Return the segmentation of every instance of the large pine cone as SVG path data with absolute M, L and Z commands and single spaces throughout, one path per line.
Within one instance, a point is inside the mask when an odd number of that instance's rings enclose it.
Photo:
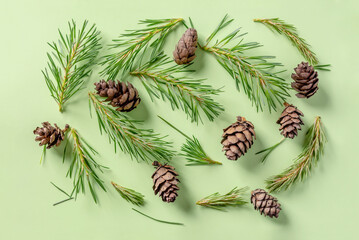
M 284 137 L 293 139 L 298 134 L 298 130 L 301 130 L 301 126 L 299 126 L 304 124 L 301 119 L 301 116 L 305 116 L 304 115 L 298 108 L 293 105 L 284 102 L 285 108 L 277 122 L 277 123 L 281 125 L 279 129 Z
M 38 135 L 35 139 L 35 141 L 40 141 L 39 145 L 42 146 L 47 144 L 47 149 L 49 149 L 54 146 L 59 146 L 64 139 L 64 133 L 68 130 L 69 126 L 67 123 L 65 127 L 62 131 L 57 125 L 58 124 L 54 124 L 55 128 L 48 122 L 44 122 L 42 123 L 43 127 L 38 127 L 32 132 L 36 135 Z
M 222 136 L 223 138 L 221 142 L 223 146 L 222 151 L 226 151 L 225 152 L 226 157 L 230 160 L 236 160 L 247 152 L 248 149 L 252 147 L 253 141 L 253 136 L 256 137 L 255 134 L 254 127 L 252 123 L 248 121 L 243 117 L 238 116 L 236 122 L 223 130 L 224 132 Z
M 97 90 L 97 94 L 103 97 L 107 97 L 104 101 L 110 101 L 110 105 L 117 108 L 116 111 L 127 112 L 132 111 L 139 104 L 141 100 L 138 93 L 137 89 L 130 83 L 121 82 L 117 81 L 117 83 L 111 80 L 107 81 L 102 80 L 94 85 L 96 90 Z
M 280 206 L 281 206 L 278 202 L 276 198 L 268 194 L 265 190 L 261 189 L 257 189 L 251 192 L 251 202 L 254 206 L 254 209 L 259 211 L 260 213 L 265 215 L 266 216 L 278 218 L 279 213 L 281 210 Z
M 153 180 L 153 189 L 155 193 L 157 196 L 157 192 L 164 202 L 174 202 L 177 196 L 178 196 L 177 191 L 180 188 L 176 185 L 180 182 L 179 181 L 177 177 L 178 175 L 175 171 L 174 167 L 171 166 L 166 164 L 163 165 L 156 161 L 154 161 L 152 165 L 158 167 L 152 176 Z
M 195 53 L 195 52 L 197 48 L 197 41 L 198 35 L 197 37 L 197 32 L 194 28 L 190 28 L 186 30 L 186 31 L 182 36 L 177 45 L 173 53 L 174 59 L 176 63 L 180 65 L 189 63 L 196 58 Z
M 295 69 L 294 67 L 295 73 L 292 73 L 291 77 L 295 82 L 291 83 L 292 88 L 299 92 L 299 93 L 295 95 L 299 98 L 308 98 L 315 94 L 317 92 L 318 88 L 318 81 L 319 83 L 318 75 L 317 71 L 314 71 L 314 67 L 308 64 L 309 63 L 301 62 Z

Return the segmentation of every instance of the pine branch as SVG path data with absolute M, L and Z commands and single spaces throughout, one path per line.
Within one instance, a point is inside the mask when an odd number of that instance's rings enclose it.
M 215 164 L 222 165 L 222 163 L 217 161 L 212 160 L 204 151 L 201 145 L 198 140 L 195 136 L 192 136 L 192 138 L 185 134 L 173 125 L 160 116 L 158 116 L 158 117 L 171 127 L 177 131 L 181 134 L 186 138 L 186 143 L 181 146 L 182 153 L 180 155 L 185 157 L 188 161 L 189 163 L 185 165 L 187 166 L 202 165 L 211 165 Z
M 320 158 L 324 152 L 324 144 L 326 140 L 324 129 L 321 122 L 321 118 L 319 116 L 315 118 L 314 124 L 310 128 L 307 133 L 306 138 L 306 142 L 302 153 L 294 160 L 294 164 L 289 167 L 282 173 L 277 175 L 270 178 L 266 181 L 267 186 L 266 187 L 270 192 L 277 191 L 285 190 L 289 188 L 294 184 L 299 181 L 303 181 L 310 173 L 313 167 L 316 166 Z
M 243 194 L 248 190 L 248 187 L 237 189 L 237 187 L 236 187 L 229 192 L 227 194 L 221 195 L 217 192 L 202 199 L 196 202 L 196 204 L 202 206 L 211 208 L 223 211 L 225 207 L 232 206 L 236 207 L 249 203 L 243 198 Z
M 84 78 L 88 76 L 91 72 L 91 67 L 95 64 L 95 60 L 101 47 L 99 43 L 101 38 L 99 37 L 100 33 L 96 28 L 95 24 L 88 28 L 88 20 L 85 21 L 80 29 L 76 28 L 76 23 L 73 21 L 68 23 L 69 33 L 65 35 L 59 30 L 60 39 L 59 39 L 58 44 L 54 42 L 47 44 L 52 48 L 53 52 L 51 53 L 47 53 L 48 61 L 48 68 L 42 71 L 48 88 L 49 88 L 51 95 L 57 103 L 59 107 L 59 111 L 62 112 L 65 104 L 70 98 L 80 90 L 81 90 L 84 83 Z
M 151 47 L 152 49 L 152 56 L 156 55 L 162 47 L 167 36 L 172 29 L 180 23 L 183 22 L 183 18 L 175 18 L 171 19 L 146 19 L 139 22 L 146 27 L 136 30 L 128 30 L 127 33 L 120 35 L 119 39 L 114 39 L 111 48 L 116 50 L 118 49 L 125 48 L 124 49 L 112 54 L 106 56 L 101 64 L 106 65 L 105 69 L 100 73 L 104 76 L 107 76 L 108 79 L 113 80 L 117 77 L 121 70 L 124 72 L 130 69 L 134 62 L 137 56 L 141 56 L 145 52 L 146 48 Z
M 267 105 L 269 111 L 276 110 L 278 104 L 282 104 L 289 95 L 288 93 L 289 85 L 284 79 L 278 75 L 284 71 L 274 72 L 273 69 L 278 66 L 282 66 L 282 64 L 268 61 L 273 56 L 249 56 L 244 54 L 249 50 L 261 47 L 260 43 L 254 42 L 243 43 L 243 36 L 246 34 L 240 34 L 240 29 L 236 29 L 221 40 L 217 40 L 211 47 L 209 44 L 218 33 L 231 23 L 233 19 L 228 20 L 228 16 L 226 15 L 212 34 L 208 37 L 204 46 L 199 45 L 201 49 L 214 55 L 223 68 L 226 70 L 235 81 L 238 90 L 242 89 L 256 107 L 257 111 L 259 110 L 263 111 L 263 106 Z M 236 40 L 236 43 L 231 47 L 227 46 L 231 43 Z
M 116 150 L 118 145 L 122 151 L 129 154 L 130 156 L 138 161 L 142 161 L 151 162 L 155 160 L 165 162 L 169 161 L 174 154 L 171 143 L 164 140 L 165 137 L 163 137 L 155 133 L 150 129 L 145 129 L 137 127 L 139 125 L 143 123 L 140 121 L 130 119 L 124 114 L 112 108 L 101 101 L 95 93 L 89 92 L 90 106 L 90 112 L 91 110 L 91 101 L 96 113 L 101 134 L 103 130 L 107 134 L 111 143 L 112 141 Z
M 163 67 L 165 65 L 172 63 L 173 61 L 161 53 L 145 64 L 130 72 L 130 74 L 138 77 L 153 101 L 153 97 L 165 99 L 170 101 L 172 109 L 181 109 L 190 117 L 191 121 L 198 122 L 202 120 L 200 108 L 210 121 L 212 121 L 224 110 L 223 107 L 212 99 L 212 95 L 216 95 L 221 92 L 219 89 L 214 89 L 209 85 L 204 84 L 204 79 L 192 79 L 176 75 L 193 71 L 187 69 L 185 65 L 174 65 Z
M 266 26 L 271 30 L 277 31 L 280 34 L 282 34 L 286 36 L 299 51 L 302 55 L 311 65 L 315 65 L 318 64 L 318 58 L 317 58 L 315 53 L 312 51 L 310 46 L 303 38 L 299 37 L 296 27 L 290 24 L 285 23 L 284 21 L 278 18 L 271 18 L 269 19 L 255 19 L 252 21 L 262 23 Z
M 264 163 L 267 158 L 273 150 L 277 148 L 286 138 L 282 138 L 279 142 L 272 146 L 268 148 L 262 150 L 256 153 L 256 155 L 258 154 L 265 153 L 265 154 L 262 159 L 261 162 Z
M 176 225 L 184 225 L 183 223 L 173 222 L 166 221 L 157 219 L 143 213 L 138 210 L 134 209 L 134 208 L 131 209 L 142 215 L 146 217 L 155 221 L 167 224 Z
M 72 128 L 70 130 L 69 137 L 72 141 L 73 145 L 71 163 L 68 171 L 67 176 L 73 179 L 73 189 L 70 195 L 70 199 L 73 195 L 76 200 L 77 194 L 81 192 L 85 194 L 85 183 L 87 182 L 88 187 L 94 200 L 97 204 L 98 200 L 97 195 L 95 191 L 94 184 L 98 185 L 101 188 L 106 192 L 103 181 L 99 177 L 96 171 L 103 172 L 103 169 L 107 168 L 97 163 L 92 155 L 98 154 L 78 133 L 76 129 Z M 69 141 L 67 141 L 64 150 L 63 157 L 64 162 L 65 160 Z
M 144 204 L 144 195 L 134 190 L 127 188 L 121 186 L 113 182 L 110 183 L 113 185 L 113 186 L 121 196 L 123 198 L 127 201 L 135 205 L 140 206 Z

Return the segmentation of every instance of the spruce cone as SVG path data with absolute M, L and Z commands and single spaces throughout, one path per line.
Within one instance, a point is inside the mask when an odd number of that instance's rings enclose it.
M 293 74 L 291 76 L 294 81 L 296 81 L 291 83 L 292 88 L 299 92 L 299 93 L 295 95 L 299 98 L 308 98 L 315 94 L 317 92 L 318 88 L 318 82 L 319 80 L 317 71 L 314 71 L 314 67 L 308 64 L 309 63 L 301 62 L 295 69 L 294 67 L 295 73 L 291 73 Z
M 174 202 L 177 196 L 178 196 L 177 191 L 180 188 L 176 185 L 179 183 L 178 177 L 177 179 L 178 174 L 174 171 L 174 167 L 171 166 L 166 164 L 163 165 L 156 161 L 154 161 L 152 165 L 158 167 L 152 176 L 153 180 L 153 189 L 155 193 L 157 196 L 157 192 L 164 202 Z
M 107 97 L 106 101 L 110 101 L 110 105 L 117 108 L 116 111 L 127 112 L 132 111 L 139 104 L 141 100 L 138 93 L 137 89 L 130 83 L 126 83 L 117 81 L 117 83 L 111 80 L 107 81 L 102 80 L 94 85 L 96 90 L 97 90 L 97 94 L 103 97 Z
M 304 116 L 304 115 L 298 108 L 293 105 L 284 102 L 285 108 L 277 122 L 277 123 L 281 125 L 279 129 L 284 137 L 293 139 L 298 134 L 298 130 L 301 130 L 301 126 L 299 126 L 304 124 L 302 121 L 300 116 Z
M 224 132 L 222 136 L 223 138 L 221 142 L 223 146 L 222 151 L 226 151 L 225 152 L 226 157 L 230 160 L 236 160 L 247 152 L 248 149 L 252 147 L 253 141 L 253 136 L 256 137 L 255 134 L 254 127 L 252 123 L 248 121 L 243 117 L 238 116 L 236 122 L 223 130 Z
M 189 63 L 196 58 L 195 53 L 195 52 L 197 48 L 197 32 L 194 28 L 190 28 L 186 30 L 186 31 L 182 36 L 177 45 L 173 53 L 174 59 L 176 63 L 180 65 Z
M 38 135 L 35 139 L 35 141 L 40 141 L 39 145 L 42 146 L 47 144 L 47 149 L 49 149 L 54 146 L 59 146 L 64 139 L 64 133 L 68 130 L 69 126 L 67 123 L 65 127 L 62 131 L 57 125 L 58 124 L 54 124 L 55 127 L 51 126 L 52 125 L 48 122 L 44 122 L 42 123 L 43 127 L 38 127 L 32 132 L 36 135 Z
M 265 190 L 261 189 L 257 189 L 251 192 L 251 202 L 254 206 L 254 210 L 259 210 L 260 213 L 265 215 L 266 216 L 278 218 L 279 213 L 281 210 L 280 206 L 282 206 L 278 203 L 277 199 L 267 193 Z

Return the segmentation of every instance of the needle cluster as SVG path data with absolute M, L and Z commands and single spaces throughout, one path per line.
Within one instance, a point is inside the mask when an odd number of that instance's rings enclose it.
M 135 205 L 140 206 L 144 204 L 144 195 L 136 191 L 119 185 L 113 182 L 110 183 L 113 185 L 113 186 L 121 196 L 123 198 L 127 201 Z

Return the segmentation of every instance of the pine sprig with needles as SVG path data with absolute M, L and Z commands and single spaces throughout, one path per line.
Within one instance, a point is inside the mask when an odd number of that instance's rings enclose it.
M 140 206 L 144 204 L 144 195 L 134 190 L 127 188 L 124 187 L 117 184 L 112 181 L 111 183 L 113 186 L 121 196 L 123 198 L 127 201 L 135 205 Z
M 57 103 L 59 107 L 59 111 L 62 112 L 65 104 L 68 100 L 82 88 L 85 79 L 91 72 L 91 67 L 95 64 L 95 60 L 101 48 L 99 41 L 101 40 L 100 33 L 94 24 L 88 28 L 88 22 L 86 19 L 81 28 L 77 28 L 75 21 L 73 20 L 68 23 L 69 33 L 65 35 L 59 30 L 60 38 L 58 42 L 47 43 L 52 48 L 53 52 L 51 53 L 47 53 L 48 60 L 47 67 L 42 72 L 52 97 Z
M 90 112 L 91 114 L 91 102 L 95 111 L 98 121 L 100 131 L 107 133 L 109 139 L 114 145 L 116 153 L 117 145 L 124 152 L 139 161 L 151 162 L 155 160 L 162 162 L 166 162 L 170 160 L 174 154 L 174 150 L 171 150 L 172 144 L 164 140 L 165 136 L 161 136 L 158 134 L 154 133 L 152 129 L 146 129 L 138 127 L 143 122 L 131 119 L 124 114 L 105 104 L 95 93 L 89 92 Z
M 214 55 L 220 64 L 230 75 L 235 81 L 238 90 L 242 89 L 256 107 L 257 111 L 263 111 L 263 107 L 267 105 L 269 111 L 276 110 L 278 104 L 282 104 L 289 95 L 288 93 L 289 85 L 284 79 L 278 75 L 284 71 L 279 71 L 275 72 L 274 69 L 283 64 L 272 62 L 267 60 L 275 57 L 269 56 L 250 56 L 245 53 L 249 50 L 261 47 L 260 43 L 252 42 L 243 43 L 243 37 L 245 34 L 240 34 L 240 28 L 236 29 L 220 40 L 216 40 L 216 42 L 210 46 L 209 45 L 216 35 L 233 21 L 233 19 L 228 19 L 227 14 L 214 31 L 206 40 L 205 45 L 199 45 L 201 49 Z M 235 41 L 237 42 L 232 46 L 227 46 L 230 44 Z
M 130 74 L 139 78 L 152 100 L 154 100 L 154 97 L 158 98 L 167 99 L 171 104 L 172 109 L 181 109 L 190 117 L 191 121 L 197 122 L 202 121 L 201 113 L 203 112 L 210 121 L 213 121 L 224 109 L 221 105 L 214 100 L 212 96 L 219 94 L 222 90 L 212 88 L 210 85 L 204 84 L 205 79 L 193 79 L 180 75 L 184 73 L 193 72 L 194 70 L 187 69 L 188 65 L 181 65 L 171 64 L 174 61 L 162 53 L 153 58 L 148 62 L 131 71 Z
M 134 30 L 128 30 L 127 33 L 120 35 L 119 38 L 113 40 L 113 44 L 111 45 L 111 49 L 119 50 L 117 52 L 107 55 L 102 62 L 105 67 L 101 74 L 111 80 L 115 79 L 121 71 L 125 72 L 131 68 L 137 57 L 142 55 L 148 47 L 152 48 L 152 56 L 155 56 L 162 47 L 167 36 L 175 26 L 184 21 L 182 18 L 173 18 L 171 19 L 148 19 L 140 21 L 140 24 L 145 25 L 145 28 Z
M 318 64 L 318 59 L 315 53 L 311 50 L 311 46 L 307 43 L 307 41 L 299 36 L 296 27 L 293 25 L 289 24 L 282 20 L 278 18 L 269 18 L 267 19 L 256 19 L 252 20 L 255 22 L 259 22 L 263 24 L 273 31 L 273 30 L 287 37 L 292 43 L 299 51 L 302 55 L 311 65 L 315 65 Z
M 202 206 L 211 208 L 219 210 L 225 210 L 225 207 L 232 206 L 236 207 L 249 203 L 243 198 L 244 193 L 248 190 L 248 187 L 240 188 L 235 187 L 229 192 L 223 195 L 222 195 L 217 192 L 206 197 L 196 202 L 196 204 Z
M 204 165 L 222 165 L 222 163 L 214 160 L 209 157 L 205 152 L 198 140 L 195 136 L 190 137 L 181 131 L 162 117 L 158 116 L 158 117 L 171 127 L 177 131 L 181 134 L 186 138 L 186 143 L 183 144 L 181 148 L 182 153 L 179 154 L 184 157 L 188 160 L 188 164 L 185 165 L 187 166 Z
M 321 119 L 318 115 L 315 119 L 314 123 L 307 132 L 305 145 L 302 153 L 294 160 L 294 164 L 289 167 L 282 173 L 269 178 L 266 182 L 267 186 L 265 187 L 271 192 L 276 191 L 276 192 L 290 188 L 294 184 L 299 181 L 303 181 L 310 173 L 313 167 L 317 165 L 317 164 L 324 152 L 324 147 L 326 140 L 324 129 L 322 125 Z

